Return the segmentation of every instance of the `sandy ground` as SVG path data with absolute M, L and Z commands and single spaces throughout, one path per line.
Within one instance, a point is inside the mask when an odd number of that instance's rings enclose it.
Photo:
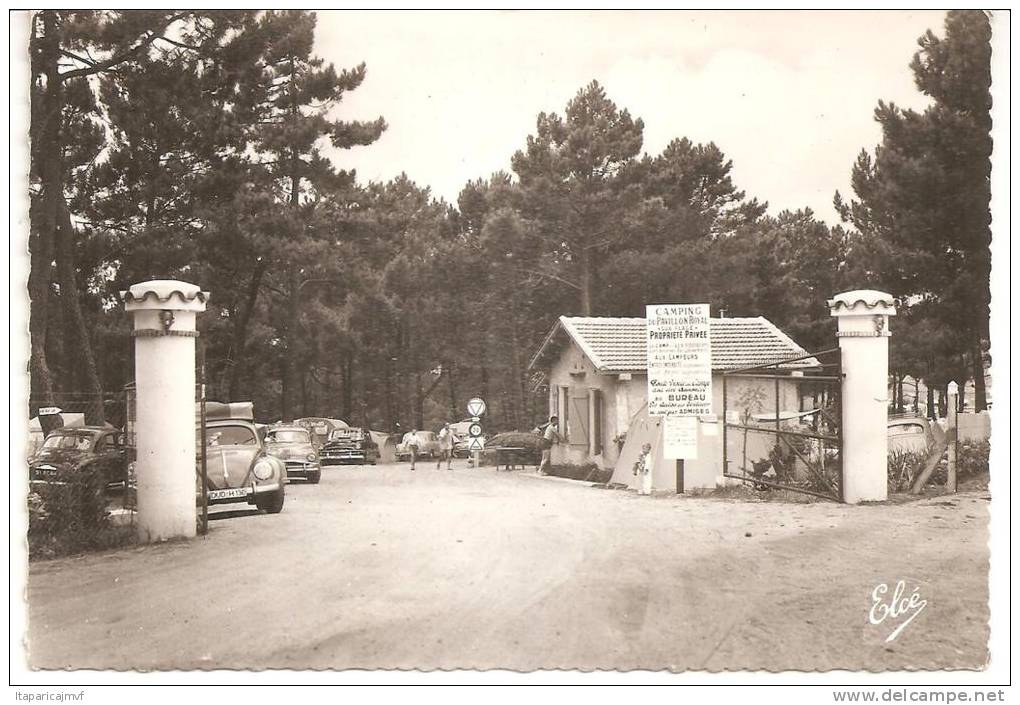
M 231 668 L 537 668 L 709 670 L 744 669 L 780 670 L 981 668 L 987 660 L 987 491 L 899 504 L 850 507 L 830 503 L 794 504 L 667 496 L 649 497 L 511 473 L 466 469 L 460 460 L 452 473 L 423 464 L 412 474 L 405 465 L 327 469 L 320 486 L 291 485 L 283 514 L 268 517 L 245 509 L 218 512 L 208 538 L 31 564 L 28 590 L 30 665 L 35 668 L 190 669 Z M 895 620 L 872 626 L 867 618 L 877 583 L 916 585 L 927 604 L 892 643 L 885 643 Z

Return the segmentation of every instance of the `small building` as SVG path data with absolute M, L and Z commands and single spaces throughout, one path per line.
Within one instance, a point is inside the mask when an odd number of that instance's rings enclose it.
M 646 324 L 644 318 L 562 317 L 558 320 L 530 362 L 529 369 L 546 373 L 549 387 L 548 414 L 558 416 L 564 442 L 553 447 L 553 464 L 595 464 L 604 469 L 614 469 L 623 449 L 625 436 L 638 419 L 647 424 Z M 685 463 L 685 488 L 714 487 L 721 480 L 723 460 L 720 417 L 722 410 L 722 372 L 764 365 L 807 355 L 806 351 L 765 318 L 710 318 L 713 392 L 713 415 L 699 420 L 698 458 Z M 731 411 L 743 402 L 751 413 L 767 412 L 776 399 L 774 381 L 742 378 L 728 380 L 727 393 Z M 801 410 L 803 405 L 794 377 L 779 384 L 781 410 Z M 789 367 L 813 367 L 819 363 L 810 357 Z

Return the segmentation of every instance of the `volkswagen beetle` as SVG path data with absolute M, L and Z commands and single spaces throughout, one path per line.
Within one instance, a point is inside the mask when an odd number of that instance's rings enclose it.
M 283 509 L 287 471 L 283 461 L 267 453 L 265 446 L 253 421 L 253 404 L 249 402 L 225 404 L 216 402 L 207 402 L 205 431 L 206 453 L 206 477 L 207 499 L 209 505 L 246 502 L 268 513 L 278 513 Z M 201 493 L 201 466 L 199 466 L 198 489 Z M 198 428 L 198 443 L 201 444 L 201 428 Z

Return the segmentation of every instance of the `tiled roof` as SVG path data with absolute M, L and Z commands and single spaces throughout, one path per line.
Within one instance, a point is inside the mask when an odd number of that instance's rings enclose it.
M 532 360 L 531 367 L 535 366 L 551 346 L 559 331 L 565 331 L 586 355 L 597 369 L 603 372 L 642 372 L 646 370 L 646 325 L 643 318 L 577 317 L 562 316 Z M 748 318 L 710 318 L 712 370 L 732 370 L 768 364 L 805 355 L 808 353 L 764 317 Z M 813 367 L 819 364 L 813 357 L 786 365 L 790 367 Z

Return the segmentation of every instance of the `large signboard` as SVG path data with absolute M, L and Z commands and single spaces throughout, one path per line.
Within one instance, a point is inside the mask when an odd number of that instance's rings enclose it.
M 663 420 L 663 457 L 667 459 L 698 459 L 698 436 L 699 420 L 695 417 L 666 416 Z
M 711 354 L 709 311 L 708 304 L 661 304 L 646 306 L 648 389 L 648 414 L 654 416 L 700 417 L 710 415 L 712 411 Z

